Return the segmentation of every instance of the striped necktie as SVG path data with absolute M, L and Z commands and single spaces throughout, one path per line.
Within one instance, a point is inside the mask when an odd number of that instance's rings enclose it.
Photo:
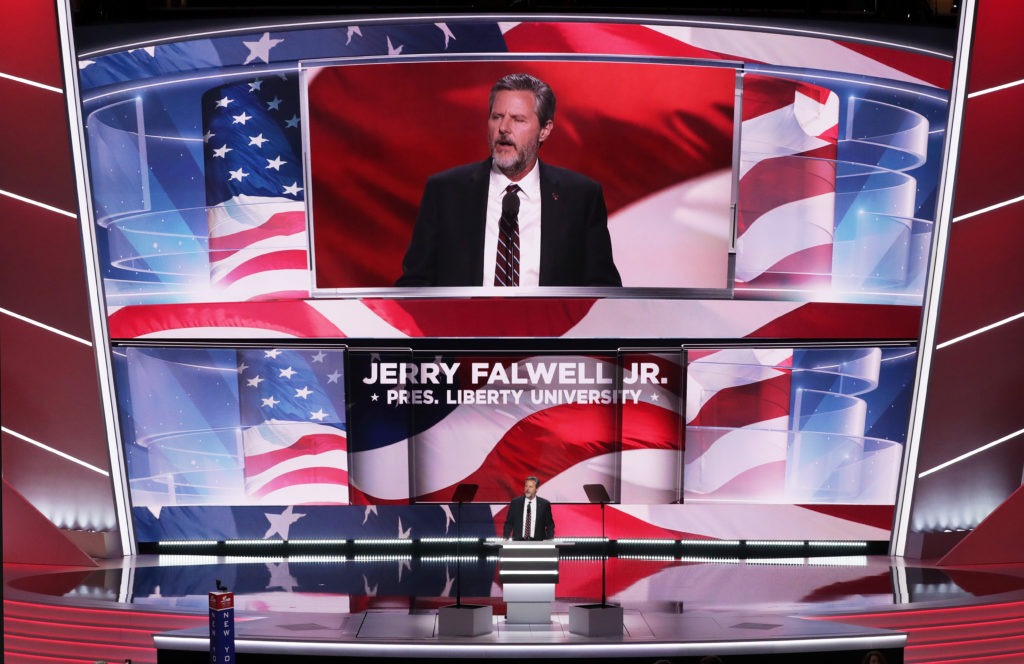
M 520 255 L 518 215 L 520 206 L 520 200 L 518 196 L 519 186 L 510 183 L 502 200 L 502 210 L 500 218 L 494 282 L 494 286 L 519 286 L 519 259 Z

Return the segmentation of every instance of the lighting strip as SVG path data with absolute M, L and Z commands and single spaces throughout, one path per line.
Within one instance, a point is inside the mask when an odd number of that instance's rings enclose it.
M 952 221 L 955 223 L 976 216 L 1013 204 L 1024 201 L 1024 195 L 1012 199 L 991 205 L 981 209 L 955 217 Z
M 922 478 L 966 459 L 996 446 L 1002 443 L 1024 434 L 1024 428 L 999 439 L 986 444 L 930 469 L 919 474 L 917 478 Z
M 51 453 L 80 465 L 104 476 L 109 477 L 109 472 L 61 451 L 12 430 L 4 426 L 0 426 L 0 430 Z
M 5 190 L 0 189 L 0 194 L 13 198 L 22 202 L 24 202 L 77 220 L 78 216 L 75 213 L 58 208 L 39 201 L 34 200 Z
M 501 570 L 499 573 L 500 576 L 517 575 L 553 575 L 557 576 L 559 572 L 556 570 Z
M 904 452 L 904 461 L 901 467 L 889 554 L 902 557 L 906 552 L 910 527 L 910 517 L 927 400 L 927 394 L 934 352 L 951 223 L 954 193 L 962 133 L 970 55 L 976 9 L 976 0 L 965 0 L 961 9 L 961 17 L 952 84 L 950 88 L 946 138 L 943 154 L 943 164 L 939 182 L 934 229 L 923 304 L 921 308 L 921 327 L 918 346 L 918 357 Z
M 936 346 L 936 350 L 944 348 L 958 342 L 986 332 L 1019 319 L 1024 318 L 1024 312 L 1022 312 L 960 336 L 941 343 Z
M 93 343 L 90 341 L 71 334 L 35 320 L 16 313 L 4 308 L 0 307 L 0 312 L 22 321 L 80 343 L 92 347 Z
M 1024 79 L 1020 79 L 1015 81 L 1014 81 L 989 88 L 973 92 L 967 95 L 968 99 L 1003 90 L 1024 84 Z
M 122 554 L 131 556 L 138 552 L 131 506 L 125 456 L 123 450 L 114 385 L 99 247 L 93 213 L 90 178 L 86 154 L 86 140 L 79 83 L 79 76 L 69 0 L 56 2 L 56 11 L 60 43 L 61 61 L 72 163 L 75 175 L 74 183 L 83 253 L 92 338 L 97 341 L 94 351 L 98 388 L 105 431 L 115 509 Z
M 0 72 L 0 77 L 20 83 L 62 94 L 64 91 L 60 88 L 41 83 L 9 74 Z

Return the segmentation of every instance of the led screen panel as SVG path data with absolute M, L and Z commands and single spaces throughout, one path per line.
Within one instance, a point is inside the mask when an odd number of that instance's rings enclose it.
M 522 261 L 524 286 L 612 286 L 723 289 L 727 287 L 732 220 L 736 74 L 732 67 L 697 66 L 686 61 L 614 62 L 562 59 L 359 63 L 304 65 L 315 279 L 317 289 L 387 288 L 393 286 L 493 286 L 494 243 L 484 229 L 497 222 L 497 206 L 489 213 L 487 201 L 501 194 L 487 189 L 496 166 L 488 158 L 500 134 L 489 137 L 489 93 L 498 80 L 524 72 L 549 85 L 555 98 L 553 120 L 536 153 L 540 160 L 537 189 L 523 189 Z M 532 133 L 505 133 L 523 159 L 533 155 L 530 141 L 539 140 L 539 122 Z M 525 216 L 532 205 L 540 219 Z M 505 181 L 495 172 L 495 188 Z M 529 232 L 540 233 L 530 245 Z

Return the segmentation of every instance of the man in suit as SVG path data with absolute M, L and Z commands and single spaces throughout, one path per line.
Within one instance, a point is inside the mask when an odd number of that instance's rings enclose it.
M 555 534 L 555 527 L 550 502 L 537 496 L 539 481 L 537 477 L 531 476 L 526 478 L 524 485 L 524 495 L 514 498 L 510 503 L 503 528 L 503 537 L 518 540 L 545 540 L 553 538 Z
M 547 84 L 528 74 L 511 74 L 500 79 L 491 89 L 488 125 L 489 158 L 482 162 L 460 166 L 431 176 L 426 184 L 411 239 L 396 286 L 622 286 L 614 261 L 607 226 L 607 212 L 600 185 L 586 176 L 538 161 L 537 152 L 552 131 L 556 97 Z

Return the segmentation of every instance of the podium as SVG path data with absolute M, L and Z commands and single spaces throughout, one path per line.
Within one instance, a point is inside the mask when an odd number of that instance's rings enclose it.
M 501 543 L 499 555 L 499 578 L 503 585 L 503 598 L 507 605 L 506 621 L 511 624 L 548 624 L 551 620 L 551 605 L 555 598 L 555 586 L 558 580 L 558 548 L 567 544 L 546 540 L 542 541 L 509 541 Z

